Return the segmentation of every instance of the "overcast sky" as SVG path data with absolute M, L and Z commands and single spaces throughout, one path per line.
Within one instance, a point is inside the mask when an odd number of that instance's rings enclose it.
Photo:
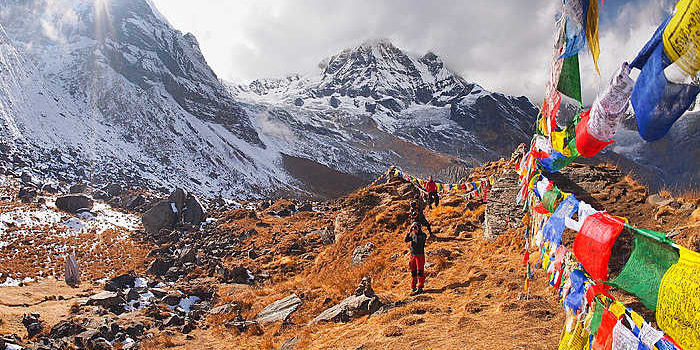
M 479 84 L 490 90 L 516 95 L 526 95 L 538 104 L 542 97 L 553 41 L 554 19 L 559 4 L 558 0 L 352 0 L 342 1 L 308 0 L 152 0 L 175 28 L 195 35 L 208 62 L 223 80 L 242 82 L 262 77 L 278 77 L 293 73 L 316 73 L 318 63 L 324 58 L 369 39 L 386 38 L 405 51 L 421 55 L 430 50 L 441 56 L 448 66 L 468 80 Z M 581 56 L 584 103 L 590 103 L 618 66 L 625 60 L 631 60 L 671 10 L 675 0 L 608 0 L 601 7 L 600 39 L 601 53 L 600 59 L 601 73 L 600 78 L 593 68 L 591 57 L 587 52 Z

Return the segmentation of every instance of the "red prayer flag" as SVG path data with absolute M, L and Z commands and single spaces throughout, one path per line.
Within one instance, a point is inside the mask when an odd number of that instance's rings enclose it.
M 602 141 L 597 139 L 588 132 L 588 125 L 590 109 L 581 114 L 581 119 L 576 127 L 576 145 L 578 153 L 582 156 L 587 157 L 591 157 L 596 155 L 606 146 L 614 142 L 615 141 Z
M 582 264 L 591 277 L 597 280 L 607 280 L 608 271 L 608 264 L 612 248 L 617 238 L 624 227 L 624 221 L 602 212 L 597 212 L 587 217 L 574 241 L 573 250 L 575 256 Z
M 603 312 L 600 326 L 596 335 L 592 348 L 594 350 L 608 350 L 612 349 L 612 335 L 613 329 L 617 323 L 618 319 L 613 313 L 606 309 Z

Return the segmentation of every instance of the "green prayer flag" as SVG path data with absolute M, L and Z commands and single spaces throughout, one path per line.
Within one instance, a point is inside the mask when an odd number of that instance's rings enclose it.
M 553 186 L 552 190 L 546 191 L 542 197 L 541 201 L 543 206 L 551 213 L 555 211 L 558 203 L 558 199 L 562 197 L 561 191 L 555 186 Z
M 595 302 L 593 314 L 591 321 L 590 328 L 592 334 L 596 335 L 600 326 L 602 322 L 602 316 L 605 309 L 605 307 L 599 300 L 595 299 Z
M 656 311 L 658 293 L 662 277 L 670 267 L 679 260 L 679 251 L 671 245 L 672 241 L 663 233 L 649 230 L 635 228 L 626 224 L 627 228 L 635 234 L 634 249 L 620 274 L 608 284 L 629 292 L 637 296 L 648 309 Z
M 562 67 L 557 87 L 557 90 L 566 95 L 582 103 L 579 65 L 578 54 L 565 58 Z

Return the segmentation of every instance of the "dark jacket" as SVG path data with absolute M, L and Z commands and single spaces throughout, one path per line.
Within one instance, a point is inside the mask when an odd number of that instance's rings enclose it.
M 424 213 L 420 210 L 412 209 L 410 213 L 410 217 L 412 221 L 418 223 L 420 226 L 420 228 L 425 227 L 427 228 L 429 233 L 432 234 L 431 227 L 430 223 L 429 223 L 425 217 Z
M 410 251 L 411 255 L 423 255 L 426 241 L 427 235 L 420 230 L 418 230 L 418 233 L 409 232 L 405 238 L 405 242 L 410 242 Z

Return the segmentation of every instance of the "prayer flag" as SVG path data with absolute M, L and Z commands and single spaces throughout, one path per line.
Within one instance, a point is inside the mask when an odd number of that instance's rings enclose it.
M 576 257 L 582 264 L 591 277 L 597 280 L 607 280 L 608 270 L 608 264 L 612 246 L 624 227 L 623 221 L 608 214 L 599 212 L 589 215 L 586 219 L 583 224 L 580 231 L 574 240 L 573 251 Z
M 642 138 L 648 141 L 655 141 L 663 137 L 669 130 L 673 124 L 690 106 L 694 101 L 700 89 L 696 84 L 686 84 L 677 81 L 673 82 L 669 81 L 664 71 L 673 62 L 666 53 L 676 56 L 690 45 L 696 47 L 694 41 L 697 34 L 698 10 L 697 1 L 684 0 L 679 2 L 678 6 L 688 5 L 684 7 L 677 7 L 676 13 L 661 24 L 651 39 L 638 54 L 630 66 L 641 70 L 636 82 L 632 93 L 631 100 L 635 113 L 639 132 Z M 683 37 L 673 31 L 680 28 L 682 33 L 692 28 L 693 35 Z M 668 26 L 669 22 L 674 22 L 672 26 Z
M 637 296 L 648 309 L 656 310 L 658 293 L 662 278 L 668 269 L 679 260 L 678 250 L 668 244 L 670 240 L 662 233 L 649 230 L 637 229 L 630 226 L 626 226 L 635 233 L 634 249 L 620 274 L 608 284 L 629 292 Z

